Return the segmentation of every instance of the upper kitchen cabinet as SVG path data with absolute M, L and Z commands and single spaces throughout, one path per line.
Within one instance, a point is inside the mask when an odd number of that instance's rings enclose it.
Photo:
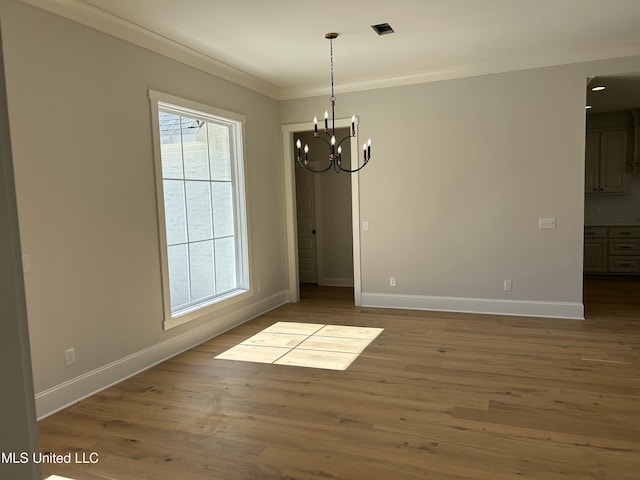
M 627 193 L 630 185 L 630 166 L 633 159 L 633 120 L 628 112 L 614 112 L 616 113 L 589 116 L 587 120 L 587 129 L 585 147 L 585 194 L 590 195 L 613 194 L 620 194 Z

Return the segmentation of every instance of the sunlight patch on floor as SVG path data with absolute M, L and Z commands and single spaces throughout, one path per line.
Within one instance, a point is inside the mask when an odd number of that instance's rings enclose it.
M 384 329 L 379 328 L 320 324 L 288 322 L 278 322 L 215 357 L 217 359 L 254 362 L 335 370 L 346 370 L 362 352 Z

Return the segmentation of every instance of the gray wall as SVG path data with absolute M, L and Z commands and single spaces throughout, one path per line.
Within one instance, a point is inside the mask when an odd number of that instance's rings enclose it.
M 373 160 L 360 174 L 360 220 L 369 222 L 369 230 L 361 232 L 362 286 L 364 304 L 374 305 L 582 317 L 582 250 L 584 203 L 584 146 L 586 77 L 590 74 L 638 70 L 640 58 L 624 59 L 523 71 L 337 95 L 336 112 L 358 113 L 362 138 L 373 138 Z M 324 97 L 281 101 L 281 123 L 303 122 L 323 107 Z M 538 217 L 558 217 L 556 230 L 538 230 Z M 503 291 L 503 280 L 513 280 L 513 292 Z M 397 276 L 397 288 L 389 286 L 389 276 Z
M 283 194 L 277 101 L 117 39 L 17 1 L 4 0 L 2 12 L 8 94 L 22 249 L 31 259 L 31 270 L 25 276 L 35 389 L 39 415 L 43 415 L 286 301 L 286 259 L 283 247 Z M 150 112 L 148 93 L 149 88 L 246 115 L 245 150 L 251 275 L 254 297 L 199 320 L 164 332 Z M 64 349 L 75 347 L 77 364 L 65 367 Z

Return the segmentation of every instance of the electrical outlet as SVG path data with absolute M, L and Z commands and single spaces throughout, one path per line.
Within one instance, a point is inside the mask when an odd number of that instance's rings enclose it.
M 75 354 L 75 350 L 74 348 L 70 348 L 65 350 L 64 355 L 65 353 L 65 362 L 67 367 L 72 365 L 76 363 Z
M 504 291 L 512 291 L 512 280 L 504 280 Z
M 389 279 L 389 285 L 393 287 L 397 286 L 397 284 L 396 277 L 392 276 Z

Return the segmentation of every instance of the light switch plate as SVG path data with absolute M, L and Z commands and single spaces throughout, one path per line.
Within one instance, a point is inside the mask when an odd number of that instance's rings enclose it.
M 540 217 L 539 220 L 539 229 L 555 229 L 556 227 L 556 217 Z

